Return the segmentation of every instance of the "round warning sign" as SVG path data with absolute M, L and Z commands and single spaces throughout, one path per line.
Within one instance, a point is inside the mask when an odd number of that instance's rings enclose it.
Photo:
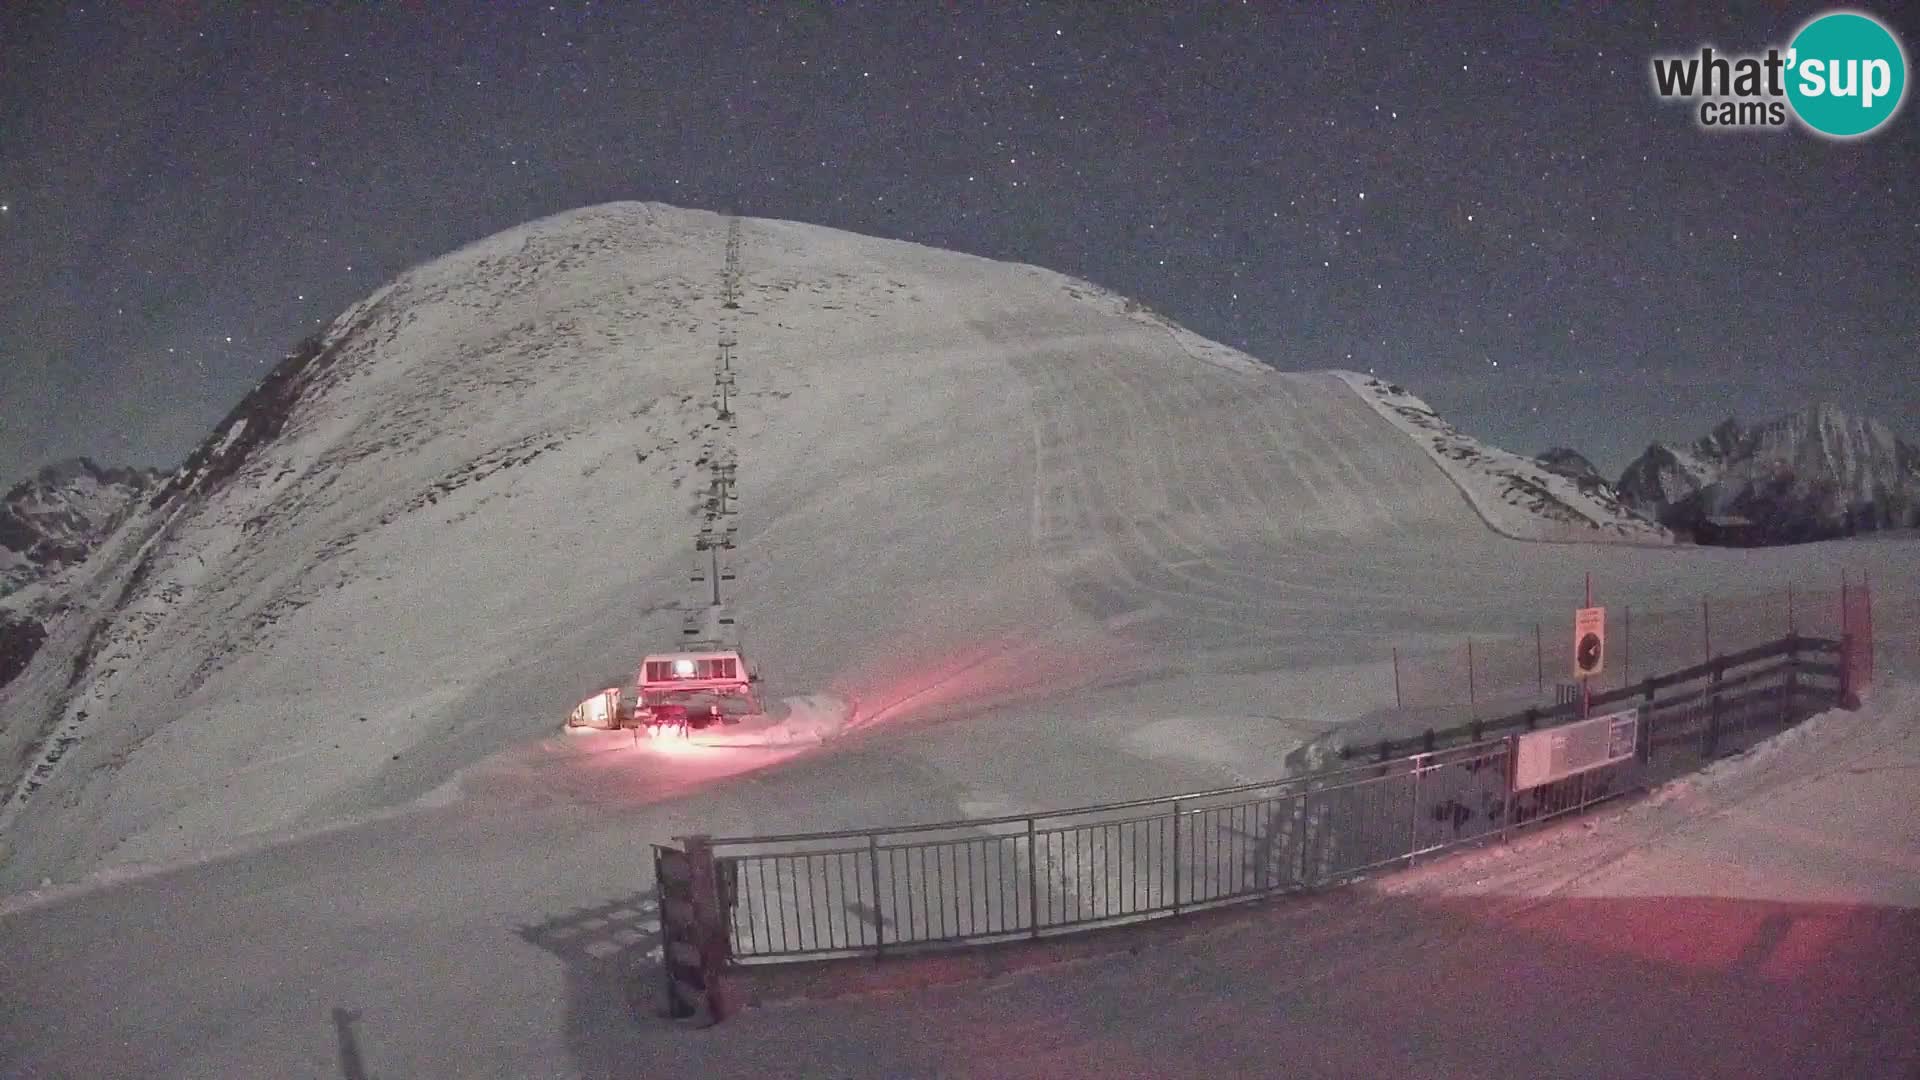
M 1577 649 L 1577 665 L 1582 674 L 1592 674 L 1599 669 L 1602 659 L 1602 640 L 1599 635 L 1590 633 L 1580 639 Z
M 1574 673 L 1576 678 L 1586 678 L 1600 673 L 1604 667 L 1605 637 L 1603 608 L 1583 608 L 1576 612 L 1574 639 Z

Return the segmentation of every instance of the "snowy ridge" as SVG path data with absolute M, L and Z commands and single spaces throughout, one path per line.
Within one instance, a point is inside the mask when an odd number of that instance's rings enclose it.
M 1673 535 L 1665 528 L 1637 515 L 1606 487 L 1588 488 L 1532 459 L 1478 442 L 1441 419 L 1425 402 L 1395 384 L 1355 372 L 1337 372 L 1340 378 L 1390 422 L 1413 438 L 1428 453 L 1493 529 L 1511 538 L 1535 540 L 1671 544 Z
M 1163 330 L 1189 355 L 1195 359 L 1231 370 L 1249 373 L 1264 373 L 1271 369 L 1244 352 L 1200 336 L 1136 301 L 1086 281 L 1033 266 L 1034 273 L 1056 282 L 1069 294 L 1111 314 L 1121 315 Z

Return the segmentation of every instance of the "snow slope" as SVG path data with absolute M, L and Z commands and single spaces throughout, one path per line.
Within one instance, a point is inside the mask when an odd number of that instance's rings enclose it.
M 131 532 L 142 550 L 102 577 L 7 705 L 41 717 L 68 762 L 31 781 L 68 805 L 56 835 L 7 837 L 42 867 L 82 866 L 115 849 L 147 859 L 189 842 L 388 804 L 442 784 L 454 769 L 542 730 L 576 698 L 625 675 L 638 651 L 677 639 L 702 442 L 715 429 L 708 397 L 719 331 L 722 217 L 627 204 L 584 210 L 495 237 L 406 275 L 335 322 L 274 407 L 275 432 L 243 415 L 225 424 Z M 748 279 L 737 319 L 742 517 L 737 614 L 773 693 L 835 693 L 884 718 L 959 694 L 975 706 L 1022 692 L 1111 679 L 1294 637 L 1245 588 L 1318 551 L 1413 527 L 1474 536 L 1481 526 L 1407 445 L 1328 375 L 1280 376 L 1061 275 L 801 226 L 753 222 L 746 230 Z
M 719 1041 L 657 1048 L 686 1070 L 726 1073 L 754 1060 L 779 1060 L 794 1071 L 866 1075 L 1089 1076 L 1689 1076 L 1906 1078 L 1920 1073 L 1920 847 L 1914 770 L 1920 767 L 1920 693 L 1910 684 L 1893 688 L 1861 714 L 1828 713 L 1702 775 L 1675 782 L 1643 802 L 1316 900 L 1283 904 L 1172 943 L 1145 938 L 1137 951 L 974 983 L 850 999 L 792 1002 L 742 1015 Z

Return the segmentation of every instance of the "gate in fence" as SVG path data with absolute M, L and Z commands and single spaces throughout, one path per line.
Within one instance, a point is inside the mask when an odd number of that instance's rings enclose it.
M 719 928 L 706 953 L 733 965 L 899 952 L 937 946 L 1031 938 L 1180 914 L 1277 893 L 1322 887 L 1591 806 L 1642 786 L 1651 772 L 1678 773 L 1841 701 L 1872 673 L 1854 656 L 1862 639 L 1825 640 L 1796 636 L 1593 698 L 1592 733 L 1555 710 L 1535 711 L 1418 738 L 1418 752 L 1390 755 L 1331 771 L 1202 792 L 1046 813 L 895 828 L 760 837 L 694 838 L 662 851 L 690 857 L 687 881 L 711 881 Z M 662 878 L 662 919 L 671 904 Z

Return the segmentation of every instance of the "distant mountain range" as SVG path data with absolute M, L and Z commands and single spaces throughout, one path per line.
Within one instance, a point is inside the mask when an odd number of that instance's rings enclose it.
M 1548 449 L 1537 457 L 1538 462 L 1548 470 L 1573 481 L 1584 489 L 1595 490 L 1603 487 L 1612 489 L 1590 461 L 1577 451 L 1562 447 Z
M 1704 543 L 1763 545 L 1805 542 L 1885 529 L 1920 527 L 1920 450 L 1899 439 L 1881 422 L 1849 414 L 1832 404 L 1820 404 L 1748 428 L 1730 418 L 1686 447 L 1655 443 L 1625 469 L 1616 487 L 1622 501 L 1636 512 Z
M 150 490 L 165 473 L 132 468 L 104 468 L 83 457 L 47 466 L 8 490 L 0 504 L 0 596 L 10 595 L 29 585 L 43 581 L 81 563 L 116 526 L 140 496 Z
M 60 602 L 59 591 L 34 589 L 82 563 L 114 530 L 144 493 L 152 489 L 163 472 L 130 468 L 102 468 L 86 458 L 76 458 L 45 467 L 8 490 L 0 503 L 0 686 L 5 686 L 25 668 L 47 636 L 38 616 Z

